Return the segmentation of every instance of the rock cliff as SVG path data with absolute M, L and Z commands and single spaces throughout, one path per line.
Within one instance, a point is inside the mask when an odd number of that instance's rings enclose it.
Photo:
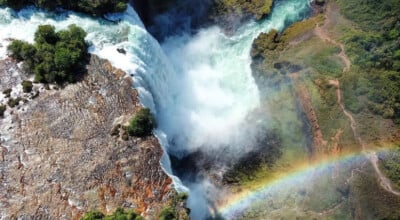
M 126 77 L 124 72 L 114 68 L 106 61 L 92 55 L 87 75 L 79 82 L 61 89 L 52 86 L 48 88 L 41 84 L 35 84 L 31 93 L 22 93 L 20 82 L 28 77 L 21 73 L 17 64 L 9 59 L 0 62 L 0 87 L 1 91 L 13 88 L 9 98 L 0 94 L 0 101 L 5 104 L 11 98 L 21 97 L 19 104 L 12 108 L 8 106 L 4 114 L 4 118 L 0 118 L 0 147 L 1 151 L 0 164 L 0 216 L 7 218 L 77 219 L 88 210 L 97 209 L 109 214 L 118 207 L 133 209 L 151 218 L 157 215 L 176 193 L 171 186 L 172 181 L 164 172 L 160 165 L 160 159 L 163 152 L 156 138 L 152 136 L 145 138 L 130 138 L 125 141 L 110 134 L 115 125 L 125 123 L 141 108 L 136 91 L 132 87 L 131 77 Z

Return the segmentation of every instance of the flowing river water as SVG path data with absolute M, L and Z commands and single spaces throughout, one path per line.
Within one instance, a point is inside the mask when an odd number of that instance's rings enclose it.
M 259 105 L 259 92 L 252 76 L 250 66 L 251 62 L 250 53 L 252 42 L 261 32 L 267 32 L 273 28 L 281 31 L 290 24 L 306 17 L 310 10 L 310 0 L 276 1 L 270 17 L 261 22 L 250 22 L 243 25 L 232 35 L 228 37 L 219 27 L 210 27 L 199 30 L 196 35 L 184 34 L 168 38 L 161 44 L 149 34 L 134 9 L 130 7 L 124 14 L 109 15 L 106 19 L 98 19 L 71 12 L 48 13 L 32 7 L 16 12 L 7 8 L 0 8 L 0 58 L 6 58 L 6 47 L 11 39 L 18 39 L 33 42 L 34 33 L 38 25 L 51 24 L 58 30 L 66 28 L 71 24 L 79 24 L 88 34 L 86 40 L 91 44 L 90 52 L 108 60 L 115 66 L 127 72 L 134 80 L 134 86 L 139 92 L 140 99 L 143 105 L 150 108 L 156 116 L 159 126 L 155 133 L 166 152 L 178 156 L 199 150 L 209 151 L 228 146 L 227 154 L 240 152 L 241 143 L 252 139 L 251 132 L 244 131 L 242 126 L 248 114 Z M 189 191 L 189 206 L 192 210 L 191 216 L 196 219 L 204 218 L 204 208 L 207 208 L 207 201 L 200 193 L 193 196 L 194 189 L 181 183 L 179 177 L 173 176 L 168 155 L 165 153 L 161 163 L 168 174 L 172 176 L 177 191 Z M 117 48 L 123 48 L 127 54 L 118 53 Z

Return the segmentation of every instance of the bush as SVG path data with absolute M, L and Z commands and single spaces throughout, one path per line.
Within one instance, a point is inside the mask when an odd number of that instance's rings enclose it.
M 99 211 L 90 211 L 86 213 L 85 213 L 81 219 L 82 220 L 100 220 L 104 219 L 104 214 Z
M 23 88 L 23 92 L 25 93 L 29 93 L 31 92 L 33 87 L 33 83 L 30 81 L 26 81 L 24 80 L 21 84 Z
M 134 116 L 130 122 L 129 126 L 127 128 L 128 133 L 132 136 L 144 137 L 145 136 L 151 135 L 152 130 L 155 126 L 155 121 L 153 116 L 148 108 L 143 108 Z
M 19 97 L 15 99 L 11 98 L 9 98 L 8 103 L 9 107 L 13 108 L 14 107 L 18 105 L 19 105 L 19 103 L 22 99 Z
M 36 50 L 34 46 L 26 42 L 19 40 L 14 40 L 8 47 L 9 54 L 10 56 L 18 61 L 21 61 L 32 58 L 36 52 Z
M 70 25 L 67 30 L 55 32 L 55 27 L 50 25 L 40 25 L 35 34 L 35 43 L 34 45 L 18 40 L 13 41 L 8 47 L 9 54 L 14 58 L 21 61 L 24 61 L 24 70 L 29 73 L 34 73 L 35 77 L 35 82 L 50 83 L 55 83 L 59 84 L 70 83 L 76 81 L 80 74 L 85 71 L 85 66 L 88 61 L 87 45 L 84 39 L 86 35 L 85 31 L 76 25 Z
M 397 148 L 388 152 L 385 153 L 381 153 L 384 159 L 382 161 L 384 170 L 389 178 L 398 186 L 400 186 L 400 146 L 397 146 Z
M 3 93 L 7 99 L 8 98 L 11 96 L 12 89 L 10 88 L 5 90 L 4 89 Z
M 177 219 L 174 209 L 170 207 L 165 207 L 160 213 L 158 217 L 159 217 L 159 220 L 175 220 Z
M 4 117 L 4 114 L 6 110 L 6 106 L 4 105 L 0 105 L 0 117 Z
M 143 219 L 141 216 L 136 213 L 132 211 L 127 211 L 121 208 L 117 208 L 115 212 L 111 215 L 105 217 L 104 220 L 139 220 Z
M 82 220 L 143 220 L 143 217 L 142 217 L 138 214 L 132 211 L 127 211 L 121 208 L 117 208 L 115 212 L 111 215 L 106 216 L 102 213 L 98 211 L 91 211 L 86 213 L 81 219 Z

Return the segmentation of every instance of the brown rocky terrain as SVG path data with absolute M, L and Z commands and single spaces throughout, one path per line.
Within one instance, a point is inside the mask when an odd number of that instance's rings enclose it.
M 172 180 L 164 172 L 160 165 L 160 159 L 163 152 L 156 138 L 152 136 L 147 138 L 130 138 L 126 141 L 110 134 L 115 125 L 125 123 L 141 108 L 136 91 L 132 87 L 131 77 L 126 77 L 124 72 L 114 68 L 106 61 L 92 55 L 87 75 L 79 82 L 61 89 L 52 86 L 47 90 L 42 84 L 35 84 L 31 94 L 22 94 L 20 83 L 26 76 L 22 74 L 15 62 L 9 59 L 0 62 L 0 86 L 1 92 L 12 87 L 11 98 L 22 97 L 23 101 L 13 108 L 7 107 L 4 118 L 0 119 L 0 142 L 2 155 L 0 162 L 0 217 L 7 219 L 22 218 L 51 219 L 77 219 L 86 211 L 97 209 L 105 213 L 113 212 L 118 206 L 133 209 L 150 218 L 157 215 L 176 193 L 171 186 Z M 8 98 L 0 94 L 0 102 L 7 103 Z

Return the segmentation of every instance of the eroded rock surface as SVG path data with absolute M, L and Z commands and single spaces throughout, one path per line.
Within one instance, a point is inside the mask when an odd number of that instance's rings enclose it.
M 115 124 L 125 124 L 140 108 L 137 92 L 131 87 L 132 83 L 130 78 L 125 76 L 124 72 L 114 68 L 107 62 L 93 56 L 88 67 L 88 73 L 81 82 L 58 89 L 51 88 L 47 91 L 42 84 L 35 84 L 32 94 L 23 94 L 15 89 L 10 98 L 23 95 L 26 101 L 13 108 L 7 107 L 4 118 L 0 120 L 0 143 L 1 147 L 0 168 L 0 217 L 10 218 L 21 217 L 48 219 L 77 219 L 85 212 L 92 209 L 98 209 L 106 213 L 114 211 L 118 207 L 132 208 L 149 217 L 155 216 L 175 193 L 171 185 L 172 181 L 163 171 L 160 165 L 160 159 L 163 152 L 156 138 L 150 137 L 142 139 L 134 138 L 125 141 L 110 134 Z M 17 88 L 25 77 L 13 61 L 8 60 L 0 62 L 0 89 Z M 6 103 L 8 98 L 2 95 L 0 101 Z M 39 91 L 40 93 L 36 98 L 32 95 Z M 10 69 L 14 75 L 10 77 Z

